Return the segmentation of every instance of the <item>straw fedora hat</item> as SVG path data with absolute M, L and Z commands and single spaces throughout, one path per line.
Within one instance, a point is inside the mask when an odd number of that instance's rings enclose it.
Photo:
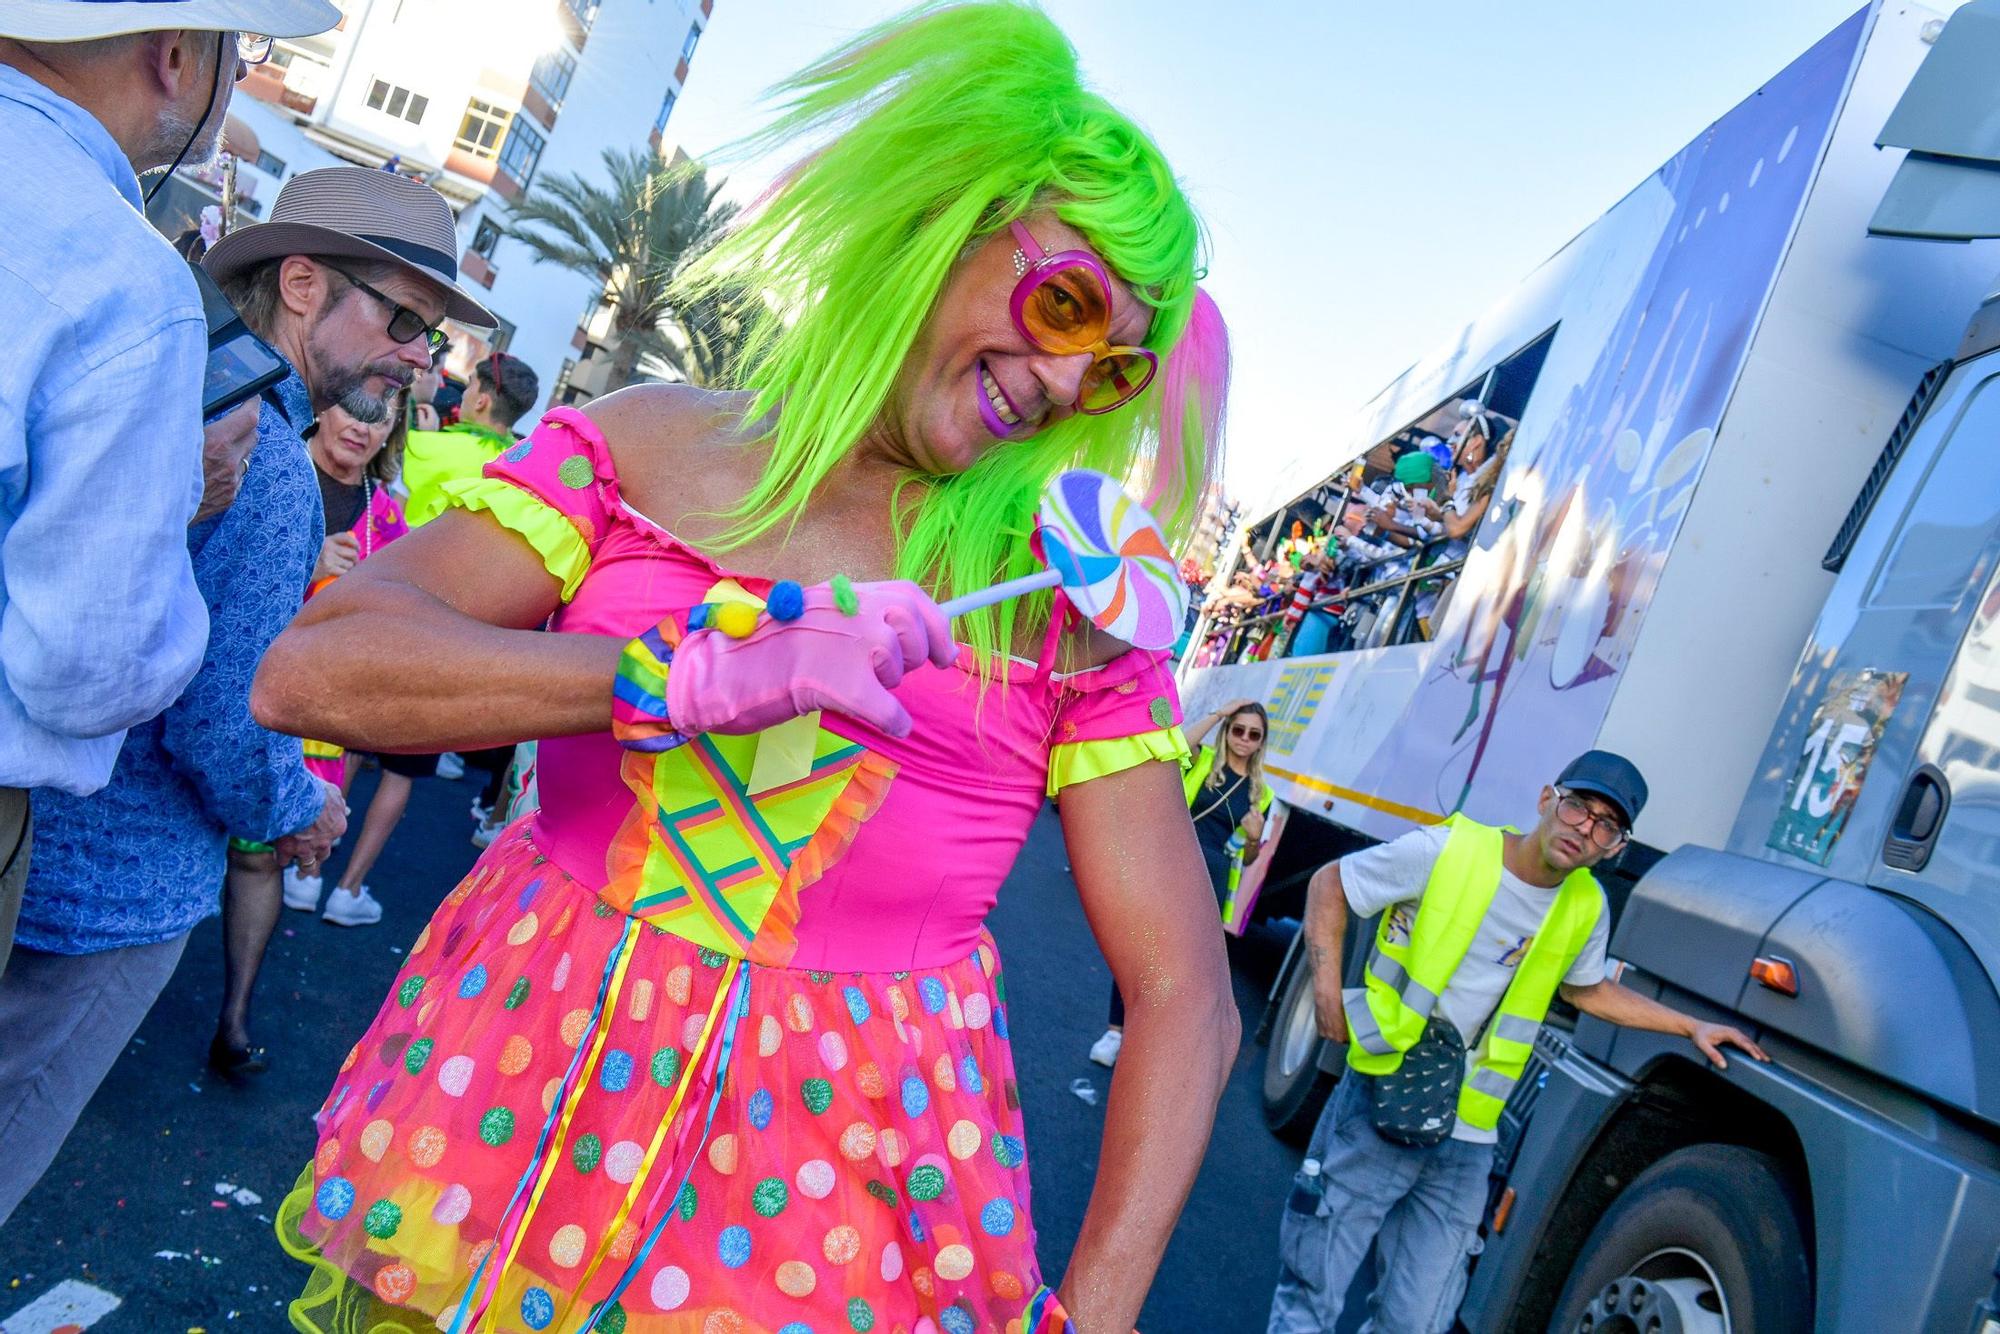
M 328 0 L 7 0 L 0 7 L 0 37 L 30 41 L 60 42 L 83 41 L 139 32 L 179 29 L 252 33 L 276 37 L 300 37 L 327 31 L 341 20 L 341 12 Z
M 391 263 L 445 290 L 447 316 L 469 325 L 494 328 L 498 320 L 458 285 L 456 224 L 448 203 L 433 188 L 391 172 L 354 166 L 336 166 L 296 174 L 281 189 L 267 219 L 229 234 L 206 252 L 202 263 L 218 283 L 262 261 L 290 256 L 363 259 Z

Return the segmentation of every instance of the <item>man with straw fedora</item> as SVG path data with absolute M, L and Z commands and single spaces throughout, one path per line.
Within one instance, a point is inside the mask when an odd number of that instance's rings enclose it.
M 0 309 L 8 313 L 8 356 L 0 369 L 0 970 L 6 967 L 29 856 L 29 788 L 88 794 L 108 781 L 125 729 L 161 711 L 197 670 L 208 628 L 185 548 L 185 528 L 202 504 L 216 509 L 233 495 L 235 463 L 251 438 L 252 413 L 229 416 L 204 433 L 199 407 L 207 337 L 193 277 L 145 219 L 138 175 L 213 155 L 235 80 L 270 51 L 271 36 L 309 35 L 333 27 L 341 15 L 328 0 L 8 0 L 0 6 L 0 142 L 7 144 L 5 181 L 0 182 Z M 203 496 L 203 461 L 226 459 Z
M 156 997 L 194 925 L 215 912 L 215 883 L 224 879 L 224 939 L 232 999 L 208 1053 L 211 1066 L 235 1079 L 261 1071 L 265 1059 L 246 1033 L 250 987 L 281 907 L 280 861 L 317 864 L 346 826 L 342 793 L 306 770 L 301 741 L 260 728 L 248 712 L 251 681 L 266 649 L 301 606 L 324 527 L 318 483 L 302 437 L 318 411 L 336 403 L 363 420 L 379 420 L 420 369 L 429 367 L 445 316 L 491 326 L 493 318 L 456 285 L 454 217 L 438 193 L 404 177 L 352 166 L 303 173 L 286 184 L 266 221 L 232 234 L 207 251 L 204 263 L 250 327 L 288 361 L 291 371 L 259 403 L 255 445 L 235 504 L 189 532 L 195 571 L 212 627 L 201 669 L 166 713 L 131 730 L 109 786 L 86 798 L 40 789 L 33 795 L 48 852 L 33 864 L 21 911 L 18 967 L 0 979 L 0 1222 L 52 1158 L 76 1116 Z M 79 978 L 138 957 L 149 961 L 145 975 L 78 1008 Z M 68 1034 L 60 1044 L 35 1037 L 37 1024 Z

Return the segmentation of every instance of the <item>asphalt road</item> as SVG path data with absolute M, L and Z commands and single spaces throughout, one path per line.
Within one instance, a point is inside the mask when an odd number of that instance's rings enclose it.
M 365 1027 L 394 977 L 401 951 L 477 854 L 467 839 L 472 782 L 425 781 L 372 879 L 386 918 L 378 927 L 343 931 L 299 912 L 284 914 L 258 992 L 257 1034 L 272 1049 L 273 1069 L 248 1087 L 234 1088 L 208 1075 L 203 1062 L 221 987 L 221 939 L 214 918 L 195 931 L 179 972 L 83 1116 L 51 1171 L 0 1232 L 0 1334 L 49 1334 L 64 1327 L 100 1334 L 154 1334 L 287 1329 L 282 1308 L 303 1282 L 303 1269 L 281 1253 L 270 1232 L 271 1212 L 313 1150 L 311 1117 L 348 1046 Z M 991 920 L 1004 957 L 1019 1079 L 1027 1119 L 1040 1256 L 1049 1275 L 1059 1275 L 1079 1229 L 1098 1155 L 1109 1072 L 1088 1063 L 1085 1052 L 1102 1029 L 1110 977 L 1077 905 L 1055 821 L 1045 815 L 1026 848 Z M 1299 1153 L 1271 1137 L 1261 1124 L 1258 1089 L 1263 1049 L 1248 1042 L 1283 941 L 1262 935 L 1231 946 L 1246 1042 L 1220 1107 L 1211 1147 L 1141 1320 L 1146 1334 L 1262 1330 L 1275 1271 L 1276 1228 Z M 38 1315 L 71 1298 L 81 1303 L 67 1318 L 21 1320 L 39 1298 Z M 357 816 L 374 780 L 364 774 L 355 799 Z M 1080 1078 L 1097 1094 L 1093 1105 L 1071 1091 Z M 113 1297 L 121 1304 L 107 1314 L 90 1315 Z

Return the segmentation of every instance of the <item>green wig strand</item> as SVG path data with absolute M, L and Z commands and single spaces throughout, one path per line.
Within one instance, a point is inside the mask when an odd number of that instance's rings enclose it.
M 1201 226 L 1157 146 L 1128 118 L 1082 85 L 1074 48 L 1042 11 L 1020 0 L 927 4 L 862 35 L 772 90 L 782 104 L 773 123 L 738 147 L 756 155 L 803 143 L 810 149 L 714 248 L 682 275 L 683 298 L 751 285 L 767 294 L 744 361 L 752 421 L 776 412 L 767 464 L 717 545 L 727 550 L 796 519 L 823 480 L 877 419 L 954 266 L 1009 221 L 1045 208 L 1082 234 L 1110 268 L 1154 310 L 1146 345 L 1162 355 L 1162 373 L 1135 403 L 1105 416 L 1071 416 L 1027 440 L 998 443 L 960 475 L 910 478 L 897 493 L 897 572 L 944 598 L 1036 569 L 1029 543 L 1042 491 L 1059 471 L 1088 466 L 1114 475 L 1147 499 L 1175 547 L 1190 533 L 1201 490 L 1214 465 L 1226 360 L 1219 317 L 1201 364 L 1224 367 L 1221 378 L 1175 366 L 1196 303 Z M 1046 595 L 959 618 L 956 632 L 986 662 L 1012 648 L 1018 632 L 1045 628 L 1051 605 Z

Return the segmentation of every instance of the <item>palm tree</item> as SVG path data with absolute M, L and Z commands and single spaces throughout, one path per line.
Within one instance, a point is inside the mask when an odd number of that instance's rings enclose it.
M 722 182 L 710 184 L 701 165 L 667 167 L 652 151 L 607 149 L 602 152 L 604 182 L 589 180 L 578 174 L 552 174 L 538 181 L 529 194 L 512 207 L 507 233 L 529 246 L 536 263 L 554 263 L 604 283 L 615 341 L 607 389 L 621 388 L 637 379 L 642 360 L 681 369 L 684 350 L 662 327 L 674 314 L 667 297 L 672 278 L 688 257 L 707 245 L 736 212 L 736 205 L 717 201 Z
M 740 284 L 704 290 L 692 299 L 681 302 L 669 313 L 666 346 L 650 349 L 646 369 L 665 369 L 674 378 L 705 388 L 738 388 L 743 357 L 750 334 L 753 303 L 760 299 L 750 287 Z

